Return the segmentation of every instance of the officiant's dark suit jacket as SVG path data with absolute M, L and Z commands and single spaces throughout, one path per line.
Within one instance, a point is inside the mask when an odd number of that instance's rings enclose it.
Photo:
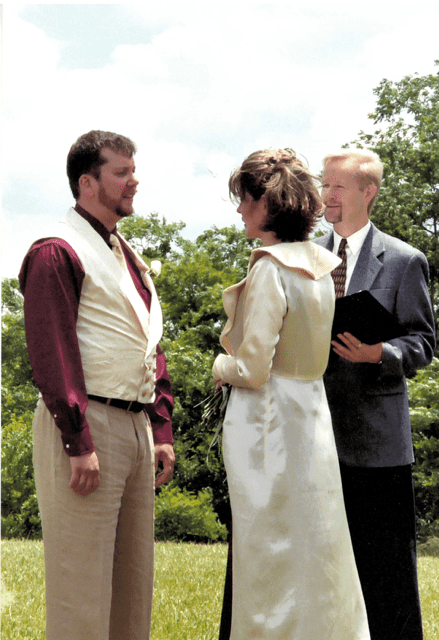
M 351 466 L 368 467 L 390 467 L 410 464 L 413 460 L 413 453 L 406 378 L 414 375 L 418 369 L 428 364 L 433 356 L 435 345 L 435 326 L 428 286 L 428 264 L 424 255 L 409 245 L 380 231 L 372 224 L 359 255 L 346 295 L 367 290 L 389 311 L 406 330 L 405 336 L 384 343 L 381 365 L 352 363 L 336 356 L 331 361 L 324 378 L 340 462 Z M 332 251 L 333 247 L 333 232 L 315 240 L 317 243 Z

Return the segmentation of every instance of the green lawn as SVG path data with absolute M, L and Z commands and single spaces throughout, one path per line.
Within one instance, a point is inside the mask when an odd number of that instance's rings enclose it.
M 156 579 L 152 631 L 152 640 L 216 640 L 217 636 L 221 609 L 223 581 L 227 551 L 226 544 L 200 545 L 156 543 Z M 35 542 L 10 540 L 2 542 L 2 640 L 44 640 L 44 571 L 42 542 Z M 419 575 L 424 621 L 425 640 L 439 640 L 439 540 L 420 547 Z

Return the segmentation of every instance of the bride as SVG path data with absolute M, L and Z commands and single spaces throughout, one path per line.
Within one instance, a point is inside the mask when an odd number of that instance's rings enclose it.
M 270 149 L 252 153 L 230 177 L 229 190 L 238 205 L 249 238 L 259 238 L 264 246 L 253 251 L 250 259 L 247 278 L 224 292 L 223 300 L 228 319 L 221 335 L 221 342 L 227 353 L 218 356 L 212 369 L 216 387 L 228 383 L 232 388 L 223 427 L 223 449 L 233 517 L 233 595 L 231 640 L 366 640 L 370 639 L 363 598 L 355 564 L 344 507 L 338 461 L 322 377 L 328 362 L 335 296 L 331 272 L 341 260 L 307 239 L 320 216 L 321 202 L 314 178 L 291 149 L 279 150 Z

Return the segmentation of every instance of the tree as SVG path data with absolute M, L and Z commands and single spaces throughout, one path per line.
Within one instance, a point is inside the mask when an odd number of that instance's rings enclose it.
M 374 91 L 377 98 L 376 110 L 368 116 L 377 125 L 382 125 L 371 134 L 361 131 L 355 144 L 360 147 L 367 147 L 377 152 L 384 164 L 384 177 L 382 189 L 372 214 L 373 221 L 384 231 L 407 242 L 421 250 L 426 255 L 430 265 L 431 295 L 437 309 L 439 290 L 439 137 L 439 73 L 424 76 L 412 75 L 395 82 L 384 79 Z
M 134 215 L 124 219 L 122 223 L 119 225 L 119 229 L 126 239 L 130 242 L 137 252 L 143 256 L 146 262 L 155 259 L 166 259 L 173 249 L 173 246 L 181 244 L 183 240 L 180 234 L 181 230 L 185 227 L 185 223 L 181 222 L 177 223 L 167 223 L 164 217 L 161 222 L 157 213 L 151 213 L 147 218 Z
M 15 413 L 18 417 L 29 410 L 33 411 L 39 394 L 32 381 L 32 372 L 26 344 L 24 321 L 23 298 L 20 292 L 18 278 L 4 279 L 2 285 L 2 423 L 7 423 Z

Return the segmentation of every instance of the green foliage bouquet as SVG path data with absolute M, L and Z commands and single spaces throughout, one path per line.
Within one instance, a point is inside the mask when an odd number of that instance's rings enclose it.
M 217 389 L 204 401 L 200 404 L 204 406 L 202 417 L 202 424 L 209 430 L 214 431 L 214 435 L 209 447 L 209 451 L 218 442 L 221 433 L 226 410 L 232 387 L 230 384 L 225 384 L 221 386 L 221 392 Z

